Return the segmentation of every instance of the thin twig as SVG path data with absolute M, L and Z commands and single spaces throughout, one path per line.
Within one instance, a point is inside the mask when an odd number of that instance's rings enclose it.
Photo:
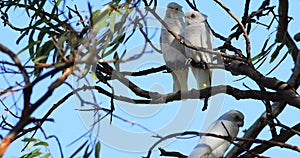
M 249 65 L 252 65 L 252 61 L 250 52 L 251 46 L 249 37 L 247 32 L 244 26 L 240 20 L 232 13 L 230 9 L 225 6 L 225 4 L 224 4 L 219 0 L 213 0 L 217 3 L 233 18 L 239 25 L 243 32 L 243 36 L 244 36 L 246 42 L 246 46 L 247 60 Z

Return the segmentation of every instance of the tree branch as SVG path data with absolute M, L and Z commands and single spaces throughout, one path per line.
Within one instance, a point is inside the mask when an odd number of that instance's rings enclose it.
M 260 84 L 264 87 L 275 90 L 290 90 L 294 92 L 296 96 L 296 94 L 295 90 L 290 85 L 285 82 L 279 80 L 275 78 L 271 78 L 263 76 L 262 74 L 255 69 L 242 62 L 236 61 L 232 61 L 225 65 L 225 69 L 229 71 L 234 75 L 245 75 L 247 76 L 256 82 Z
M 243 137 L 246 138 L 256 138 L 260 132 L 266 125 L 267 124 L 266 113 L 264 112 L 251 126 L 246 132 Z M 299 52 L 297 58 L 293 72 L 287 83 L 292 87 L 295 89 L 298 89 L 300 82 L 300 54 Z M 277 102 L 272 105 L 272 115 L 273 117 L 277 117 L 284 109 L 286 107 L 286 103 L 284 102 Z M 243 152 L 243 151 L 236 147 L 235 147 L 230 150 L 230 152 L 225 156 L 230 157 L 236 157 Z M 251 142 L 239 142 L 239 144 L 246 148 L 250 148 L 252 144 Z
M 292 54 L 291 52 L 294 61 L 296 62 L 297 57 L 298 49 L 295 43 L 292 38 L 288 32 L 288 25 L 289 21 L 288 12 L 288 7 L 289 5 L 288 0 L 279 0 L 278 14 L 279 18 L 279 23 L 277 28 L 276 41 L 276 42 L 280 42 L 285 43 L 289 50 L 290 48 L 292 52 Z
M 275 141 L 271 140 L 254 139 L 248 138 L 243 138 L 227 136 L 210 133 L 205 133 L 192 131 L 188 131 L 186 132 L 176 133 L 170 134 L 166 136 L 161 138 L 151 146 L 146 157 L 146 158 L 150 158 L 152 151 L 157 145 L 166 140 L 181 136 L 191 135 L 202 136 L 209 136 L 226 140 L 230 142 L 236 141 L 249 142 L 268 145 L 277 146 L 284 148 L 290 149 L 295 151 L 300 152 L 300 147 L 295 146 L 293 145 Z M 266 157 L 257 154 L 256 156 L 261 157 Z M 237 145 L 236 147 L 238 147 Z
M 23 78 L 25 82 L 25 88 L 23 90 L 23 95 L 24 101 L 22 114 L 21 119 L 29 117 L 29 113 L 28 112 L 30 105 L 30 100 L 32 92 L 32 87 L 30 86 L 26 86 L 30 84 L 30 80 L 27 72 L 22 65 L 20 60 L 18 59 L 17 55 L 10 50 L 6 47 L 0 43 L 0 51 L 4 52 L 5 53 L 13 60 L 23 76 Z M 20 126 L 21 127 L 16 128 L 18 127 L 13 128 L 9 133 L 2 141 L 0 145 L 0 156 L 1 158 L 10 144 L 14 139 L 18 133 L 22 130 L 23 126 L 22 127 Z
M 250 52 L 251 46 L 249 37 L 247 32 L 244 26 L 240 20 L 232 13 L 230 9 L 225 6 L 220 0 L 213 0 L 217 3 L 234 19 L 239 25 L 239 26 L 242 30 L 244 38 L 245 38 L 246 46 L 247 60 L 248 64 L 252 66 L 252 61 Z
M 269 141 L 273 141 L 283 143 L 285 142 L 293 136 L 296 134 L 290 130 L 282 129 L 281 128 L 280 134 L 277 136 L 269 140 Z M 272 147 L 274 147 L 274 145 L 268 144 L 263 144 L 259 145 L 253 148 L 251 151 L 257 153 L 262 153 L 267 150 L 271 148 Z M 294 130 L 300 131 L 300 123 L 292 127 L 293 131 Z M 242 157 L 246 158 L 250 156 L 252 156 L 247 153 L 241 156 Z

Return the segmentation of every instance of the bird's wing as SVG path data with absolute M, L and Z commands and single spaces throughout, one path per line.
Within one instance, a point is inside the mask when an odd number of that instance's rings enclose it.
M 211 133 L 219 135 L 227 136 L 229 135 L 235 138 L 238 132 L 238 129 L 232 121 L 224 120 L 216 120 L 215 122 L 211 124 L 211 125 L 206 132 L 207 133 Z M 200 143 L 206 144 L 210 146 L 214 154 L 217 155 L 223 156 L 223 155 L 230 145 L 231 144 L 227 141 L 221 138 L 210 137 L 208 136 L 203 136 L 199 142 Z M 219 154 L 216 154 L 217 153 Z
M 181 63 L 179 64 L 185 63 L 186 56 L 185 51 L 184 45 L 183 45 L 178 41 L 180 40 L 174 39 L 171 43 L 169 47 L 175 50 L 177 52 L 172 52 L 174 55 L 175 53 L 176 61 L 178 61 Z M 183 62 L 180 62 L 181 61 Z
M 172 49 L 174 49 L 173 51 L 171 50 L 169 51 L 174 55 L 171 57 L 175 58 L 173 60 L 174 62 L 169 64 L 173 64 L 171 65 L 171 69 L 173 70 L 173 72 L 172 74 L 174 79 L 175 77 L 178 83 L 174 85 L 173 90 L 174 92 L 178 90 L 186 90 L 188 89 L 187 85 L 188 75 L 188 69 L 185 64 L 186 60 L 185 53 L 185 49 L 183 45 L 176 39 L 174 39 L 169 48 Z
M 201 44 L 200 33 L 201 33 L 197 25 L 189 25 L 191 26 L 187 26 L 184 32 L 185 39 L 193 45 L 196 46 L 201 46 Z M 201 59 L 199 53 L 195 50 L 186 47 L 186 53 L 187 57 L 192 58 L 197 62 L 200 62 Z
M 183 45 L 168 32 L 169 31 L 164 28 L 161 29 L 161 34 L 160 41 L 162 53 L 167 66 L 172 70 L 173 84 L 173 92 L 177 91 L 178 90 L 187 90 L 187 84 L 188 70 L 185 65 L 186 58 L 185 55 L 185 50 Z M 165 17 L 164 21 L 168 26 L 171 30 L 179 34 L 182 32 L 182 27 L 184 26 L 183 19 L 174 19 L 166 17 Z
M 192 24 L 186 27 L 185 33 L 185 37 L 187 41 L 193 44 L 194 46 L 203 47 L 203 40 L 207 39 L 203 33 L 206 33 L 203 28 L 204 25 L 201 25 L 201 23 L 195 23 L 197 24 Z M 192 68 L 192 71 L 197 81 L 198 88 L 201 89 L 205 88 L 210 86 L 211 82 L 211 71 L 209 70 L 205 70 L 197 68 Z M 189 48 L 186 48 L 186 55 L 188 58 L 192 58 L 195 62 L 200 62 L 202 61 L 208 63 L 211 61 L 210 58 L 209 54 L 199 51 L 194 50 Z
M 222 124 L 222 120 L 217 120 L 211 124 L 205 133 L 210 133 L 220 135 L 228 135 Z M 218 146 L 224 142 L 224 140 L 222 139 L 217 138 L 208 136 L 202 136 L 200 141 L 198 142 L 201 143 L 209 144 L 212 148 L 213 149 L 217 148 Z
M 161 50 L 162 51 L 158 52 L 162 54 L 163 53 L 162 48 L 163 47 L 162 40 L 162 29 L 161 31 L 160 42 L 160 46 Z
M 200 42 L 201 47 L 202 47 L 212 50 L 213 48 L 214 43 L 212 35 L 212 33 L 206 23 L 203 22 L 199 28 L 200 28 Z M 202 58 L 202 60 L 206 62 L 206 63 L 210 63 L 212 62 L 212 58 L 213 58 L 212 54 L 210 54 L 206 52 L 201 52 Z

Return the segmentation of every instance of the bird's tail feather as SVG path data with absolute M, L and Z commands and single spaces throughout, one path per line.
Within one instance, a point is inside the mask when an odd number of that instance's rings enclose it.
M 198 89 L 203 89 L 211 86 L 211 79 L 212 75 L 211 70 L 208 69 L 206 70 L 199 69 L 195 68 L 196 69 L 192 69 L 192 71 L 196 79 L 198 87 Z
M 188 69 L 181 69 L 179 70 L 173 70 L 172 74 L 173 80 L 173 92 L 175 92 L 179 90 L 184 91 L 184 90 L 188 90 L 187 79 L 188 81 Z

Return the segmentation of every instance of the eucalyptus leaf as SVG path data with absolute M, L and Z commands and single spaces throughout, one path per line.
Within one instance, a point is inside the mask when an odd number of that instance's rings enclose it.
M 40 157 L 41 158 L 48 158 L 52 155 L 49 153 L 46 154 Z
M 40 141 L 36 143 L 35 142 L 34 146 L 43 146 L 48 147 L 50 145 L 48 143 L 43 141 Z
M 271 63 L 276 59 L 280 52 L 282 48 L 283 48 L 285 44 L 283 43 L 281 43 L 281 44 L 277 46 L 274 52 L 272 53 L 271 58 L 269 63 Z
M 273 72 L 277 67 L 278 69 L 278 67 L 286 58 L 289 53 L 289 51 L 287 51 L 280 61 L 267 73 L 266 72 L 266 76 L 267 76 Z
M 100 141 L 98 141 L 95 148 L 95 158 L 99 158 L 100 156 L 100 152 L 101 146 Z

